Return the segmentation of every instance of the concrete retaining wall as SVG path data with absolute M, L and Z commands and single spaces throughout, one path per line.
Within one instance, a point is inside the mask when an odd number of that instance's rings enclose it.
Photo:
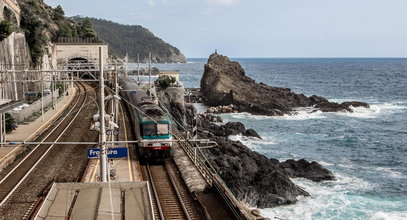
M 41 111 L 41 99 L 38 100 L 30 105 L 31 106 L 26 107 L 20 111 L 16 112 L 13 112 L 12 115 L 16 122 L 19 123 L 30 117 L 31 117 L 34 112 Z M 51 103 L 52 103 L 52 97 L 50 93 L 49 95 L 47 95 L 42 98 L 44 103 L 43 104 L 44 108 Z M 59 93 L 58 90 L 55 90 L 54 94 L 54 98 L 57 99 L 59 97 Z

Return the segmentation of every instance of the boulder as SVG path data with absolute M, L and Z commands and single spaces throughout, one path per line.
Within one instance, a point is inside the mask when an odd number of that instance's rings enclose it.
M 202 119 L 210 121 L 210 122 L 221 123 L 223 122 L 223 120 L 220 116 L 212 114 L 206 113 L 202 113 L 204 114 L 199 114 L 199 117 Z
M 225 56 L 215 53 L 209 57 L 200 83 L 202 92 L 206 99 L 209 106 L 235 106 L 232 111 L 249 112 L 253 114 L 270 115 L 276 115 L 293 114 L 295 108 L 302 107 L 306 107 L 319 106 L 322 111 L 353 111 L 349 107 L 352 103 L 359 106 L 368 107 L 368 104 L 360 102 L 348 102 L 340 104 L 330 102 L 323 97 L 317 96 L 306 97 L 305 95 L 292 92 L 289 88 L 272 87 L 262 83 L 257 83 L 245 74 L 245 72 L 239 63 L 231 61 Z M 225 113 L 230 111 L 230 109 L 218 108 L 209 110 L 212 113 Z
M 261 139 L 262 139 L 258 133 L 253 129 L 247 129 L 244 134 L 244 136 L 255 137 Z
M 332 173 L 332 172 L 325 168 L 321 165 L 315 161 L 311 162 L 308 161 L 304 159 L 297 160 L 289 159 L 291 160 L 286 160 L 286 161 L 279 164 L 279 166 L 283 171 L 286 175 L 292 178 L 300 177 L 304 178 L 309 179 L 315 182 L 319 182 L 325 180 L 335 180 L 335 177 Z

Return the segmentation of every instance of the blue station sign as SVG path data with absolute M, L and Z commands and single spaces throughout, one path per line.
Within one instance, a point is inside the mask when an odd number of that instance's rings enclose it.
M 107 157 L 110 158 L 118 158 L 127 157 L 128 155 L 128 148 L 108 148 Z M 90 159 L 99 158 L 100 156 L 100 149 L 98 148 L 92 148 L 94 149 L 88 149 L 87 151 L 89 160 Z

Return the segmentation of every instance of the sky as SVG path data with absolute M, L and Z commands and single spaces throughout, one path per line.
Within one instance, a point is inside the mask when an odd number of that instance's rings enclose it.
M 136 25 L 141 25 L 154 33 L 158 37 L 178 48 L 189 58 L 207 57 L 217 49 L 219 53 L 232 57 L 387 57 L 407 57 L 407 0 L 122 0 L 118 1 L 110 0 L 45 0 L 46 3 L 54 7 L 58 5 L 62 6 L 67 16 L 79 15 L 107 19 L 123 24 Z

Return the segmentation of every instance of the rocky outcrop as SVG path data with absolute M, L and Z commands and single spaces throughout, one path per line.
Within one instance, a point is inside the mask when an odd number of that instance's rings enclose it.
M 160 102 L 171 114 L 183 127 L 187 127 L 187 114 L 184 102 L 184 87 L 182 86 L 178 86 L 176 87 L 168 87 L 164 89 L 157 89 L 157 97 Z M 194 112 L 191 113 L 194 114 Z
M 353 112 L 349 105 L 354 105 L 368 107 L 368 104 L 359 102 L 332 103 L 320 96 L 315 96 L 307 97 L 302 94 L 297 94 L 293 92 L 288 88 L 271 87 L 262 83 L 257 83 L 252 79 L 246 75 L 239 63 L 230 61 L 227 57 L 215 53 L 209 57 L 208 62 L 205 66 L 205 70 L 201 82 L 201 89 L 203 94 L 207 99 L 207 104 L 212 106 L 227 105 L 233 104 L 241 112 L 249 112 L 254 114 L 273 115 L 293 114 L 294 108 L 301 107 L 310 107 L 314 106 L 318 108 L 322 111 L 344 111 Z
M 205 135 L 218 143 L 218 147 L 208 149 L 204 151 L 208 157 L 211 164 L 218 172 L 222 178 L 238 199 L 250 205 L 260 208 L 271 207 L 295 203 L 297 201 L 296 196 L 309 196 L 307 192 L 293 183 L 279 166 L 279 164 L 256 152 L 252 151 L 240 142 L 230 140 L 221 136 L 215 136 L 219 132 L 211 129 L 210 124 L 205 124 L 204 129 L 212 132 L 200 135 Z M 239 130 L 242 130 L 241 126 L 236 124 L 231 124 L 226 127 L 235 127 Z
M 212 122 L 218 123 L 222 123 L 223 121 L 223 119 L 218 115 L 211 114 L 205 113 L 201 114 L 199 114 L 199 117 L 202 119 Z
M 246 130 L 245 126 L 242 123 L 238 122 L 229 122 L 224 125 L 219 126 L 207 120 L 201 120 L 201 125 L 204 130 L 207 130 L 211 132 L 216 136 L 226 137 L 226 138 L 231 135 L 239 135 L 250 136 L 255 137 L 261 139 L 260 135 L 258 135 L 258 133 L 252 129 L 250 129 Z
M 213 106 L 208 108 L 206 112 L 209 113 L 213 114 L 230 113 L 235 113 L 239 112 L 238 109 L 239 111 L 238 107 L 232 104 L 225 106 L 222 105 L 218 106 Z
M 301 177 L 317 181 L 335 179 L 331 172 L 315 162 L 309 162 L 303 159 L 298 161 L 291 160 L 281 163 L 275 159 L 269 159 L 263 155 L 251 150 L 240 142 L 228 139 L 227 135 L 256 132 L 251 129 L 245 129 L 244 125 L 238 122 L 230 122 L 222 126 L 218 126 L 207 121 L 203 121 L 200 137 L 205 138 L 210 138 L 218 143 L 218 147 L 208 149 L 204 150 L 211 164 L 218 172 L 222 178 L 238 199 L 250 205 L 260 208 L 291 204 L 296 202 L 298 196 L 307 196 L 310 194 L 293 183 L 289 178 Z
M 340 104 L 335 102 L 323 102 L 316 105 L 314 107 L 324 112 L 336 112 L 340 110 L 344 110 L 349 112 L 353 112 L 353 111 L 351 107 L 363 107 L 367 108 L 371 107 L 366 103 L 353 101 L 351 102 L 344 102 Z
M 332 173 L 332 172 L 325 168 L 321 165 L 315 161 L 311 162 L 308 161 L 304 159 L 297 160 L 289 159 L 291 160 L 286 160 L 286 161 L 279 164 L 279 167 L 283 170 L 286 175 L 292 178 L 295 178 L 299 177 L 309 179 L 313 181 L 318 182 L 325 180 L 335 180 L 335 176 Z

